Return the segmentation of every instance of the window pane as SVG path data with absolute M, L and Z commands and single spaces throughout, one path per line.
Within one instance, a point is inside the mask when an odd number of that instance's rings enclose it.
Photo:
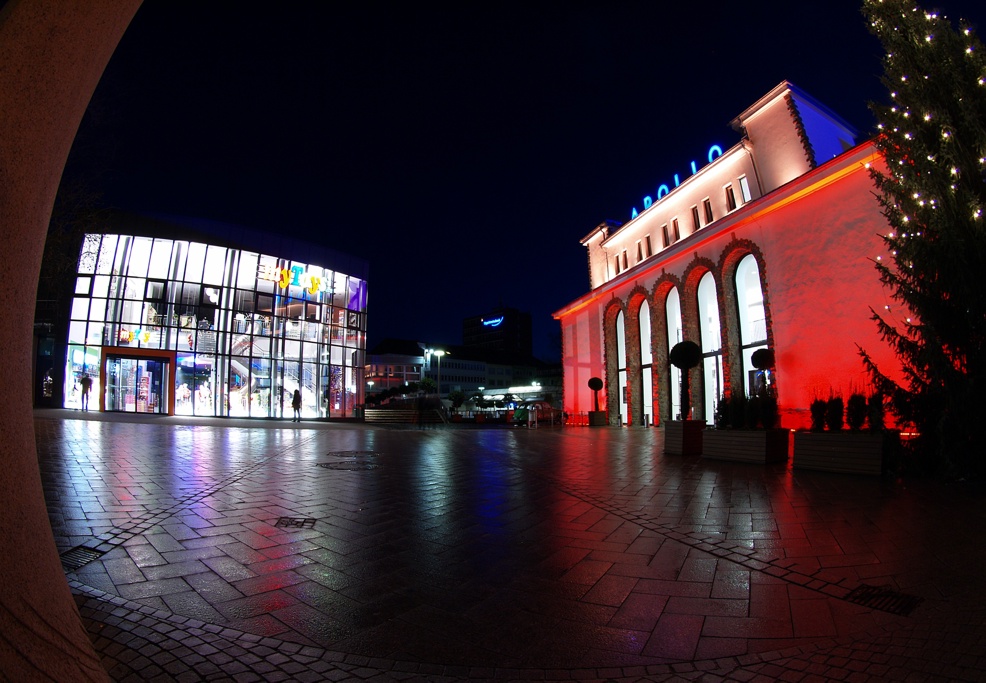
M 257 280 L 257 276 L 259 255 L 251 252 L 240 252 L 236 285 L 241 288 L 248 289 L 254 289 Z
M 166 279 L 169 275 L 169 268 L 171 261 L 171 256 L 173 243 L 171 240 L 155 239 L 153 245 L 148 272 L 148 276 L 154 278 Z
M 82 321 L 73 321 L 70 323 L 68 339 L 69 343 L 81 344 L 85 343 L 86 335 L 86 322 Z
M 84 236 L 79 258 L 78 272 L 85 274 L 93 274 L 96 268 L 100 242 L 100 235 L 88 234 Z
M 191 282 L 198 283 L 202 282 L 202 276 L 205 259 L 206 245 L 192 242 L 188 244 L 185 272 L 184 279 Z
M 227 252 L 226 248 L 213 246 L 209 246 L 205 265 L 205 269 L 202 282 L 208 284 L 221 285 L 223 282 Z
M 127 274 L 131 276 L 140 277 L 145 277 L 148 269 L 150 257 L 152 242 L 151 238 L 138 237 L 134 237 L 131 252 L 127 266 Z
M 89 299 L 85 298 L 74 298 L 73 301 L 71 313 L 71 318 L 75 320 L 84 320 L 88 318 Z
M 93 281 L 92 296 L 99 297 L 104 297 L 108 296 L 110 280 L 110 277 L 105 275 L 96 275 Z

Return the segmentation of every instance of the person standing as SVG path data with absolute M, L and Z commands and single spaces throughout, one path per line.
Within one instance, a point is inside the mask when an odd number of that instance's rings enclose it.
M 81 389 L 81 405 L 83 411 L 88 411 L 89 395 L 92 385 L 92 380 L 86 372 L 83 373 L 79 381 Z
M 301 422 L 301 414 L 302 396 L 300 390 L 296 389 L 293 394 L 292 401 L 292 406 L 294 414 L 292 422 Z

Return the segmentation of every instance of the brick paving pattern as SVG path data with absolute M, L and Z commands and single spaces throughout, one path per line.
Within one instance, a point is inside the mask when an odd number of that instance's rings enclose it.
M 918 482 L 798 471 L 783 465 L 763 467 L 664 455 L 661 429 L 394 429 L 358 425 L 131 418 L 39 410 L 35 420 L 40 466 L 58 550 L 93 551 L 66 572 L 85 624 L 114 681 L 562 680 L 905 681 L 986 680 L 986 618 L 983 484 Z M 868 585 L 915 599 L 900 610 L 855 602 L 853 590 Z

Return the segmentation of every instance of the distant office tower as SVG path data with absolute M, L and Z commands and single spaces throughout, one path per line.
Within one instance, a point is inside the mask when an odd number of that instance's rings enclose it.
M 524 312 L 511 308 L 500 307 L 484 315 L 467 318 L 463 323 L 463 346 L 479 348 L 486 350 L 532 355 L 532 321 L 530 313 Z

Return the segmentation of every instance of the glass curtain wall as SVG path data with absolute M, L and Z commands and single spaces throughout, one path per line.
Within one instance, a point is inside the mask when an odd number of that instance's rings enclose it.
M 71 316 L 66 377 L 66 407 L 78 402 L 78 381 L 82 374 L 109 376 L 110 367 L 98 368 L 103 348 L 112 356 L 139 359 L 144 348 L 157 350 L 153 362 L 162 362 L 160 351 L 172 352 L 174 366 L 170 371 L 176 413 L 207 416 L 280 417 L 291 412 L 291 396 L 296 389 L 302 392 L 304 417 L 351 417 L 362 400 L 362 380 L 366 317 L 366 281 L 324 268 L 246 251 L 193 242 L 120 235 L 87 235 L 84 241 Z M 109 410 L 129 410 L 132 402 L 116 400 L 106 403 Z M 94 381 L 92 397 L 104 390 Z M 117 362 L 115 378 L 125 368 Z

